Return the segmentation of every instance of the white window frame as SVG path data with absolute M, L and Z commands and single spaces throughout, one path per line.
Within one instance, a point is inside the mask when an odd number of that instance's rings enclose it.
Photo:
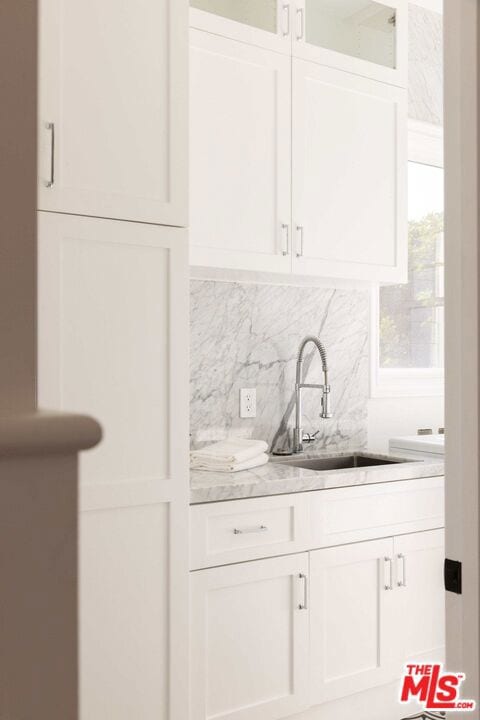
M 380 368 L 379 357 L 379 286 L 375 286 L 372 290 L 371 298 L 370 325 L 370 354 L 371 362 L 370 393 L 371 397 L 415 397 L 442 396 L 444 392 L 444 368 L 410 368 L 392 369 Z M 411 120 L 408 127 L 408 160 L 437 167 L 443 168 L 443 129 L 438 126 Z

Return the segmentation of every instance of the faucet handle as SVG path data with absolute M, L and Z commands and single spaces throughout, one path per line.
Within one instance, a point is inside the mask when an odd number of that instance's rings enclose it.
M 318 430 L 314 433 L 304 433 L 302 437 L 302 442 L 309 443 L 316 441 L 316 437 L 320 431 L 321 430 Z

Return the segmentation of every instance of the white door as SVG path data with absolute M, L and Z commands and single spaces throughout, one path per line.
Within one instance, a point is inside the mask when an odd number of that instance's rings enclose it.
M 397 86 L 406 87 L 408 70 L 408 0 L 304 0 L 293 0 L 292 16 L 293 56 Z
M 294 273 L 389 282 L 405 282 L 407 265 L 406 191 L 406 149 L 407 133 L 406 94 L 404 90 L 309 62 L 293 59 L 293 195 Z
M 137 2 L 120 2 L 113 0 L 40 0 L 39 148 L 39 208 L 44 210 L 182 226 L 187 224 L 186 198 L 188 117 L 186 112 L 188 87 L 187 78 L 188 0 L 141 0 Z
M 190 63 L 190 227 L 191 264 L 263 271 L 290 271 L 291 161 L 291 129 L 290 108 L 291 94 L 290 57 L 198 30 L 191 30 Z
M 443 574 L 443 567 L 445 554 L 444 545 L 444 529 L 394 537 L 394 547 L 396 570 L 395 584 L 398 591 L 397 596 L 402 620 L 398 646 L 401 651 L 397 673 L 401 674 L 405 663 L 410 661 L 419 662 L 432 661 L 443 662 L 445 653 L 445 596 Z
M 103 443 L 80 459 L 81 536 L 80 541 L 80 643 L 81 719 L 86 720 L 108 719 L 177 720 L 188 717 L 188 259 L 186 231 L 182 229 L 39 212 L 38 283 L 38 398 L 40 407 L 77 411 L 98 417 L 104 431 Z
M 393 678 L 392 665 L 392 647 L 396 640 L 395 627 L 397 623 L 394 586 L 393 542 L 390 538 L 314 551 L 310 553 L 310 574 L 311 578 L 310 601 L 310 649 L 311 667 L 310 676 L 312 705 L 342 697 L 388 682 Z
M 461 594 L 452 589 L 447 594 L 447 666 L 449 670 L 465 672 L 467 678 L 462 689 L 462 697 L 480 699 L 480 650 L 479 463 L 480 388 L 479 325 L 479 197 L 479 93 L 476 72 L 472 74 L 472 58 L 477 57 L 480 45 L 480 5 L 469 0 L 444 3 L 445 70 L 445 161 L 446 197 L 445 213 L 446 329 L 446 440 L 446 558 L 461 563 Z M 456 720 L 469 714 L 450 714 Z
M 308 668 L 308 553 L 294 555 L 198 571 L 191 574 L 191 641 L 192 655 L 191 700 L 192 720 L 273 720 L 290 716 L 307 706 Z

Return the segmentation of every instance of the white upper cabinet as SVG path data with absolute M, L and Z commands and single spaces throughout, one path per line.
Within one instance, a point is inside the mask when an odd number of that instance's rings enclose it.
M 294 13 L 292 38 L 294 56 L 406 88 L 407 80 L 407 40 L 408 0 L 387 0 L 383 1 L 363 0 L 296 0 L 294 4 Z
M 293 8 L 287 0 L 190 0 L 190 26 L 198 29 L 205 30 L 212 33 L 291 55 L 291 33 Z
M 407 92 L 404 86 L 407 48 L 406 19 L 407 3 L 402 0 L 388 0 L 388 4 L 359 0 L 304 0 L 299 2 L 191 0 L 190 60 L 191 64 L 190 131 L 191 265 L 391 283 L 407 281 Z
M 39 208 L 43 210 L 181 226 L 187 225 L 187 140 L 188 134 L 187 95 L 188 0 L 144 0 L 120 3 L 114 0 L 42 0 L 40 7 L 39 181 Z
M 181 360 L 186 352 L 184 329 L 188 318 L 187 289 L 187 232 L 182 229 L 41 212 L 38 219 L 38 397 L 40 406 L 90 414 L 98 418 L 106 435 L 96 449 L 80 457 L 81 479 L 93 483 L 162 481 L 168 478 L 173 464 L 179 463 L 184 474 L 186 459 L 183 433 L 173 429 L 177 421 L 186 422 L 183 413 L 177 418 L 177 410 L 186 410 L 183 390 L 185 363 Z M 176 401 L 170 409 L 169 392 L 175 392 Z M 181 437 L 182 446 L 174 445 Z
M 191 264 L 253 270 L 290 272 L 291 208 L 291 75 L 290 58 L 282 54 L 201 31 L 191 29 L 190 104 L 190 242 Z
M 192 27 L 289 54 L 308 60 L 403 87 L 407 86 L 407 50 L 408 0 L 190 0 L 190 23 Z
M 389 282 L 405 282 L 407 263 L 406 191 L 406 155 L 407 133 L 405 90 L 302 60 L 293 59 L 293 224 L 294 244 L 293 271 L 305 275 L 320 275 Z

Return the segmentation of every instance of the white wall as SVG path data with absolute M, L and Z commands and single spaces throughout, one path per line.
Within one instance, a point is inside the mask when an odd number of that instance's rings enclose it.
M 391 437 L 416 434 L 418 428 L 432 428 L 434 432 L 444 425 L 444 396 L 438 397 L 379 398 L 371 399 L 368 406 L 368 449 L 382 452 L 388 450 L 388 442 Z

